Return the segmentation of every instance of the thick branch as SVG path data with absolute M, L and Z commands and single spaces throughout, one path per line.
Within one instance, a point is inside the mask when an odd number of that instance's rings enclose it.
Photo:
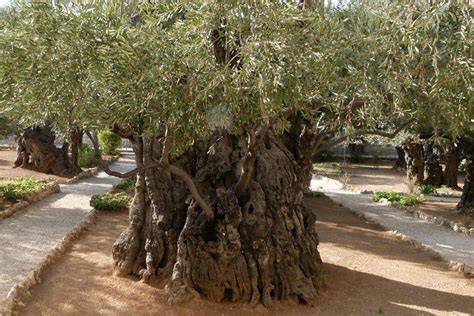
M 392 132 L 388 132 L 372 130 L 362 130 L 357 132 L 352 135 L 345 135 L 338 138 L 329 143 L 326 144 L 320 147 L 317 151 L 317 152 L 321 152 L 322 151 L 327 150 L 342 143 L 347 140 L 350 136 L 354 136 L 375 135 L 387 138 L 393 138 L 397 135 L 405 128 L 414 121 L 414 119 L 410 119 L 403 124 L 399 126 L 396 130 Z
M 140 169 L 136 168 L 126 173 L 122 173 L 114 171 L 110 169 L 107 162 L 102 159 L 102 156 L 99 145 L 96 139 L 91 135 L 90 131 L 86 131 L 85 133 L 91 141 L 93 145 L 96 159 L 97 159 L 101 168 L 109 175 L 120 178 L 130 178 L 135 175 L 138 171 Z
M 129 178 L 135 175 L 139 171 L 140 171 L 152 168 L 161 168 L 164 170 L 168 169 L 172 173 L 184 181 L 193 197 L 201 208 L 207 217 L 210 222 L 214 217 L 212 210 L 207 203 L 201 196 L 194 182 L 194 179 L 187 172 L 175 165 L 170 165 L 166 166 L 161 162 L 151 164 L 138 168 L 136 168 L 126 173 L 122 173 L 110 170 L 108 164 L 102 159 L 100 150 L 99 145 L 93 138 L 89 131 L 85 132 L 91 140 L 93 144 L 94 149 L 96 157 L 99 161 L 101 168 L 109 175 L 121 178 Z
M 199 205 L 207 217 L 210 222 L 214 218 L 214 214 L 212 210 L 207 203 L 201 196 L 194 182 L 194 179 L 185 171 L 177 166 L 171 164 L 169 167 L 170 172 L 182 179 L 184 181 L 193 197 Z

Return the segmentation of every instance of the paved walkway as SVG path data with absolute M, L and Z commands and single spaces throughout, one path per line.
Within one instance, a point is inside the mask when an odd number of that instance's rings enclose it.
M 75 228 L 87 215 L 92 209 L 89 205 L 90 197 L 95 194 L 102 194 L 111 190 L 113 185 L 119 183 L 120 179 L 106 175 L 104 172 L 100 172 L 97 176 L 82 180 L 78 183 L 60 185 L 62 191 L 30 206 L 27 210 L 4 220 L 0 221 L 0 302 L 6 297 L 12 287 L 23 280 L 49 253 L 53 248 L 61 242 L 65 235 Z M 114 170 L 122 172 L 130 170 L 135 166 L 131 155 L 126 154 L 110 167 Z
M 339 181 L 320 176 L 313 176 L 310 188 L 313 190 L 322 192 L 334 201 L 380 224 L 386 229 L 399 232 L 413 239 L 438 253 L 446 260 L 462 263 L 474 269 L 474 237 L 455 232 L 442 226 L 418 219 L 393 206 L 374 203 L 370 194 L 363 194 L 343 190 L 342 184 Z

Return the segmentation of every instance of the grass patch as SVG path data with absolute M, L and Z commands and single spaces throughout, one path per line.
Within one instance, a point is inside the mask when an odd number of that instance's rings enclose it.
M 98 210 L 119 210 L 127 208 L 130 201 L 131 197 L 125 193 L 115 193 L 117 194 L 109 193 L 99 195 L 93 195 L 90 201 L 91 206 Z
M 133 192 L 135 189 L 135 183 L 134 179 L 126 179 L 115 186 L 116 189 L 124 190 L 129 192 Z
M 410 194 L 408 195 L 403 195 L 393 192 L 378 192 L 374 193 L 373 198 L 372 198 L 374 202 L 378 202 L 383 199 L 385 199 L 392 203 L 403 206 L 413 206 L 418 205 L 424 202 L 425 198 L 421 195 Z
M 28 194 L 33 193 L 40 192 L 44 187 L 44 183 L 37 180 L 33 178 L 27 179 L 18 179 L 5 182 L 0 184 L 0 195 L 5 199 L 10 201 L 14 201 L 24 199 Z

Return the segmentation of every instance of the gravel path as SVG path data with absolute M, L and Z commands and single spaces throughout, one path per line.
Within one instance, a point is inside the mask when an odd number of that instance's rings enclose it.
M 107 175 L 101 171 L 97 176 L 83 180 L 75 184 L 60 185 L 61 192 L 53 195 L 29 207 L 26 212 L 22 212 L 10 218 L 0 221 L 0 302 L 6 298 L 11 288 L 16 284 L 24 280 L 33 270 L 65 236 L 69 232 L 85 219 L 88 214 L 92 209 L 89 205 L 90 197 L 95 194 L 101 194 L 110 191 L 113 185 L 121 180 Z M 112 169 L 122 172 L 130 170 L 135 166 L 132 156 L 126 154 L 112 165 Z
M 457 233 L 447 228 L 418 219 L 393 206 L 376 203 L 372 202 L 372 195 L 353 192 L 343 190 L 342 185 L 339 181 L 320 176 L 313 176 L 311 183 L 310 189 L 322 192 L 334 201 L 378 223 L 388 230 L 396 231 L 413 239 L 425 246 L 441 255 L 446 260 L 464 264 L 474 269 L 474 242 L 472 237 Z

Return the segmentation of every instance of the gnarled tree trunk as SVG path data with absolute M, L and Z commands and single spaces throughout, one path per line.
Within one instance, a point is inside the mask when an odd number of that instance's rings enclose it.
M 420 143 L 414 142 L 409 142 L 404 144 L 403 148 L 405 152 L 405 156 L 407 168 L 407 175 L 408 181 L 414 181 L 419 184 L 422 184 L 424 179 L 424 168 L 423 151 L 423 147 Z
M 268 132 L 264 140 L 256 146 L 253 169 L 247 185 L 241 194 L 237 194 L 235 189 L 240 181 L 248 153 L 248 146 L 244 136 L 225 133 L 194 145 L 190 150 L 171 162 L 192 176 L 198 188 L 214 212 L 214 217 L 210 222 L 181 180 L 161 169 L 147 169 L 138 171 L 135 196 L 130 211 L 130 224 L 113 246 L 115 273 L 119 275 L 136 274 L 145 280 L 166 281 L 171 301 L 181 301 L 200 295 L 217 302 L 226 301 L 271 305 L 273 300 L 291 300 L 301 303 L 308 303 L 314 300 L 323 288 L 322 263 L 317 249 L 318 237 L 315 227 L 315 215 L 302 206 L 303 191 L 308 187 L 311 173 L 307 174 L 313 159 L 301 155 L 301 146 L 287 147 L 283 139 Z M 157 138 L 142 140 L 136 137 L 133 142 L 138 167 L 148 165 L 161 159 L 162 146 Z
M 444 175 L 444 183 L 449 187 L 453 189 L 459 189 L 458 182 L 458 167 L 460 160 L 460 151 L 458 147 L 454 141 L 450 141 L 445 150 L 446 164 Z
M 24 130 L 17 140 L 18 145 L 17 150 L 18 155 L 17 159 L 14 163 L 15 167 L 31 168 L 40 172 L 49 173 L 60 176 L 69 176 L 77 173 L 81 170 L 74 166 L 69 160 L 67 156 L 67 146 L 61 149 L 56 147 L 54 143 L 55 137 L 48 125 L 43 127 L 35 127 Z
M 82 130 L 76 130 L 71 133 L 70 139 L 71 137 L 71 161 L 74 166 L 78 168 L 79 168 L 79 162 L 78 164 L 79 156 L 79 148 L 80 148 L 82 144 L 83 132 Z
M 395 147 L 397 154 L 397 159 L 393 167 L 392 167 L 393 169 L 402 170 L 406 170 L 407 168 L 405 157 L 405 153 L 402 147 L 401 146 L 397 146 Z
M 463 188 L 461 199 L 457 206 L 461 210 L 467 212 L 474 212 L 474 141 L 466 139 L 461 139 L 460 143 L 463 155 L 466 160 L 466 175 Z
M 428 185 L 439 187 L 443 184 L 443 172 L 442 168 L 440 164 L 440 157 L 438 148 L 435 147 L 432 141 L 426 140 L 423 145 L 424 167 L 427 177 L 424 179 L 423 184 Z

